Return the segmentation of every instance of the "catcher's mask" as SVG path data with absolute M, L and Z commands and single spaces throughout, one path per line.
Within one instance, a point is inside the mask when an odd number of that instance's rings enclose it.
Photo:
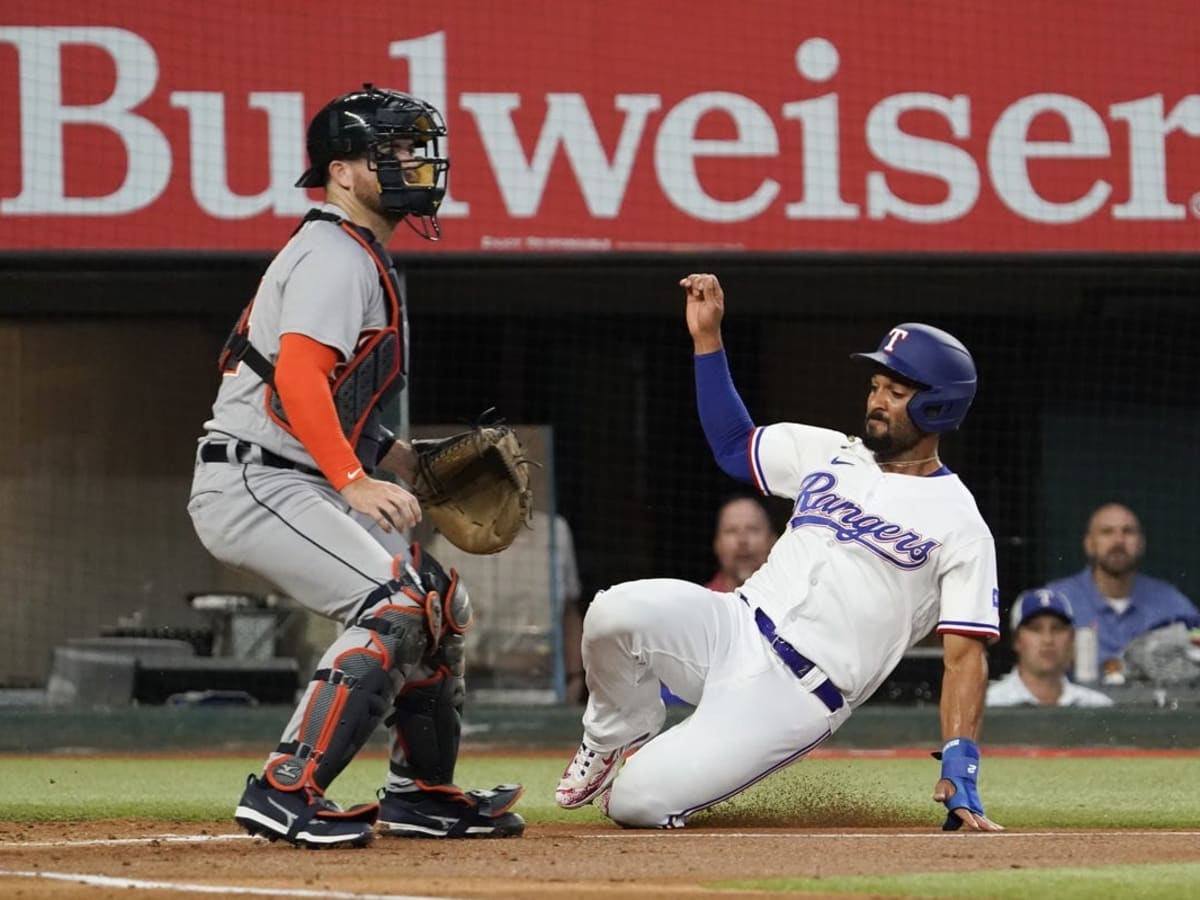
M 884 336 L 875 352 L 850 354 L 852 359 L 867 361 L 919 388 L 909 401 L 907 411 L 914 425 L 923 432 L 941 432 L 957 430 L 966 415 L 975 395 L 977 378 L 975 364 L 967 348 L 956 338 L 943 330 L 922 323 L 904 323 L 893 328 Z
M 403 217 L 418 235 L 435 241 L 440 235 L 437 213 L 445 195 L 450 161 L 439 154 L 439 139 L 446 136 L 447 130 L 440 112 L 429 103 L 399 91 L 377 88 L 366 82 L 361 90 L 342 95 L 330 102 L 311 120 L 307 133 L 307 149 L 311 166 L 296 183 L 297 187 L 323 187 L 327 184 L 329 162 L 341 159 L 365 159 L 377 176 L 382 207 L 386 212 Z M 411 148 L 411 157 L 397 150 Z

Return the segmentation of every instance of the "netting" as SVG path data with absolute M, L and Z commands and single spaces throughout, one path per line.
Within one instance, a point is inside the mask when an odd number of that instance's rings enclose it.
M 547 436 L 546 512 L 568 522 L 582 599 L 613 582 L 658 575 L 705 581 L 714 573 L 713 517 L 734 484 L 714 465 L 697 422 L 679 277 L 694 270 L 719 273 L 730 297 L 726 336 L 735 381 L 756 421 L 798 420 L 854 432 L 861 427 L 863 380 L 847 359 L 901 321 L 924 320 L 957 334 L 976 354 L 981 392 L 962 432 L 945 441 L 943 457 L 973 490 L 999 544 L 1002 598 L 1083 566 L 1080 540 L 1089 510 L 1104 499 L 1123 499 L 1139 513 L 1149 541 L 1146 569 L 1200 596 L 1192 560 L 1200 485 L 1194 469 L 1200 268 L 1194 259 L 1200 99 L 1194 93 L 1194 14 L 1183 2 L 1100 3 L 1088 22 L 1065 21 L 1047 4 L 930 3 L 863 14 L 781 1 L 754 3 L 735 14 L 717 3 L 438 4 L 436 8 L 330 10 L 318 4 L 214 2 L 187 12 L 131 2 L 45 3 L 0 28 L 0 251 L 0 328 L 9 434 L 0 451 L 0 580 L 10 623 L 0 639 L 0 684 L 41 684 L 59 641 L 106 632 L 182 633 L 206 625 L 184 601 L 191 591 L 271 589 L 213 565 L 195 539 L 185 509 L 194 444 L 216 386 L 215 353 L 258 276 L 314 195 L 291 187 L 304 166 L 303 125 L 323 102 L 368 80 L 425 95 L 447 114 L 452 172 L 440 246 L 426 245 L 401 227 L 390 246 L 408 272 L 414 362 L 407 407 L 414 427 L 468 422 L 488 407 Z M 563 604 L 549 549 L 535 585 L 551 611 Z M 538 636 L 556 659 L 538 671 L 543 688 L 565 675 L 559 636 Z M 770 506 L 781 528 L 788 502 Z

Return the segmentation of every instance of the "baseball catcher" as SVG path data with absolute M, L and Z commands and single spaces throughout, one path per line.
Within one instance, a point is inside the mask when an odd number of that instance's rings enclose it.
M 527 525 L 532 511 L 532 497 L 528 467 L 537 464 L 526 457 L 514 430 L 500 423 L 482 425 L 490 409 L 473 428 L 445 438 L 412 441 L 417 458 L 417 471 L 414 487 L 417 498 L 433 523 L 451 542 L 464 551 L 475 554 L 493 554 L 510 546 L 521 527 Z
M 220 355 L 221 385 L 199 444 L 188 510 L 201 542 L 217 559 L 262 577 L 312 611 L 344 626 L 324 653 L 260 775 L 249 775 L 233 817 L 247 831 L 303 847 L 358 847 L 383 834 L 442 838 L 514 836 L 524 831 L 524 819 L 511 809 L 522 793 L 519 784 L 465 792 L 453 783 L 464 689 L 463 636 L 471 618 L 465 588 L 404 535 L 423 518 L 415 485 L 419 459 L 408 441 L 398 440 L 382 425 L 385 406 L 407 388 L 409 338 L 406 290 L 387 245 L 402 221 L 425 240 L 439 237 L 437 214 L 445 194 L 449 160 L 439 149 L 447 131 L 439 110 L 415 96 L 366 84 L 327 103 L 311 120 L 306 134 L 310 167 L 295 185 L 324 191 L 271 262 Z M 341 808 L 324 794 L 384 720 L 390 724 L 389 768 L 377 802 Z M 434 456 L 425 465 L 431 508 L 454 504 L 463 509 L 498 548 L 514 526 L 473 505 L 478 477 L 451 478 L 439 470 Z M 488 433 L 480 429 L 480 457 L 492 464 Z

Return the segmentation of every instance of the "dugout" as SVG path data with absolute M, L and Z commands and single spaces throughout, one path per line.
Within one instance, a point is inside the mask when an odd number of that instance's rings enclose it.
M 468 421 L 492 405 L 511 421 L 545 422 L 553 427 L 556 505 L 573 530 L 584 596 L 613 582 L 655 574 L 704 581 L 714 565 L 709 549 L 717 502 L 734 484 L 712 463 L 695 417 L 688 338 L 677 279 L 690 271 L 717 271 L 728 294 L 726 337 L 736 383 L 756 421 L 800 420 L 856 432 L 861 419 L 863 377 L 846 358 L 904 320 L 926 320 L 958 335 L 976 355 L 980 390 L 963 432 L 945 440 L 943 458 L 970 486 L 997 539 L 1003 606 L 1020 590 L 1084 565 L 1079 543 L 1087 512 L 1102 499 L 1122 498 L 1140 514 L 1149 542 L 1145 568 L 1197 598 L 1200 580 L 1193 563 L 1200 482 L 1192 463 L 1200 430 L 1200 397 L 1193 385 L 1200 325 L 1200 260 L 1190 255 L 1133 256 L 597 255 L 502 256 L 453 253 L 406 257 L 412 336 L 411 422 Z M 55 254 L 0 254 L 0 323 L 8 439 L 0 452 L 0 576 L 9 624 L 0 638 L 0 686 L 42 685 L 54 647 L 138 612 L 147 621 L 197 626 L 183 599 L 197 589 L 245 589 L 245 580 L 219 570 L 194 537 L 185 510 L 194 446 L 217 384 L 215 354 L 270 257 L 246 254 Z M 994 649 L 994 672 L 1009 666 L 1004 644 Z M 780 525 L 788 507 L 781 500 L 773 508 Z

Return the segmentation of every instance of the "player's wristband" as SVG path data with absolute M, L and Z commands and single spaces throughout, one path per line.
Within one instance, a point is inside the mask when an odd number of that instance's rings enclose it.
M 942 749 L 940 757 L 942 763 L 941 778 L 949 780 L 964 779 L 973 783 L 977 781 L 980 762 L 980 752 L 978 746 L 968 738 L 953 738 L 946 742 Z
M 379 441 L 377 454 L 376 465 L 380 464 L 397 441 L 397 436 L 387 428 L 380 426 L 379 430 L 381 435 Z
M 974 742 L 966 738 L 953 738 L 946 742 L 942 751 L 932 754 L 942 762 L 941 778 L 952 783 L 955 788 L 953 795 L 943 801 L 948 813 L 942 828 L 947 831 L 958 830 L 963 824 L 962 819 L 955 813 L 955 809 L 964 809 L 981 816 L 985 814 L 978 792 L 977 785 L 980 763 L 980 750 Z

